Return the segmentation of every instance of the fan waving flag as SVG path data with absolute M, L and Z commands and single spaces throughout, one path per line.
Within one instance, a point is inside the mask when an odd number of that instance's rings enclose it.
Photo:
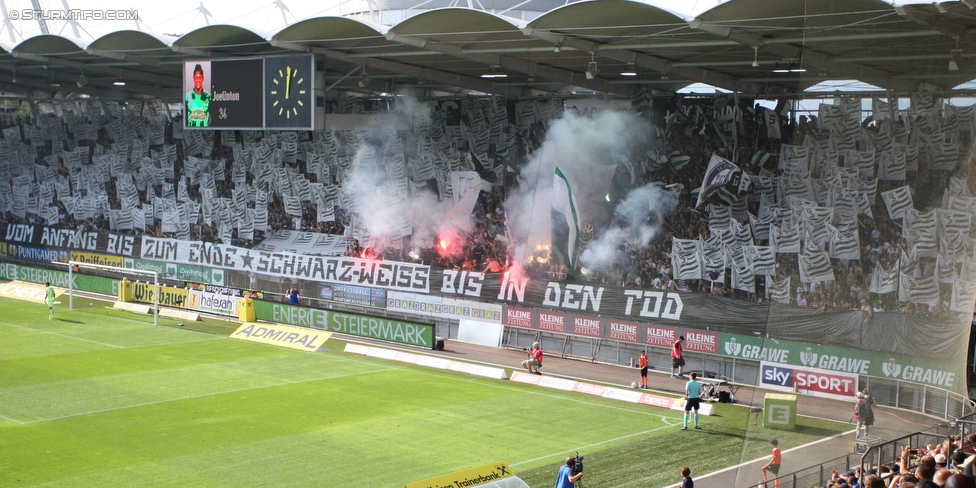
M 675 170 L 680 170 L 686 166 L 690 161 L 690 156 L 682 155 L 676 155 L 671 158 L 671 163 Z
M 738 195 L 743 194 L 751 190 L 751 181 L 745 173 L 733 163 L 717 155 L 713 154 L 705 173 L 696 205 L 696 208 L 712 195 L 722 190 L 724 200 L 737 199 Z
M 564 262 L 569 272 L 576 269 L 577 254 L 580 243 L 580 230 L 578 208 L 573 190 L 567 178 L 557 166 L 555 173 L 552 200 L 551 216 L 552 220 L 552 249 L 559 259 Z

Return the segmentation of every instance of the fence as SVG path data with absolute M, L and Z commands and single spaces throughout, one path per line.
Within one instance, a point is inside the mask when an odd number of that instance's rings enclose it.
M 861 462 L 861 455 L 856 453 L 851 453 L 829 460 L 819 464 L 813 465 L 798 471 L 780 476 L 768 482 L 766 486 L 773 486 L 778 479 L 780 488 L 809 488 L 817 486 L 824 486 L 831 478 L 833 471 L 841 473 L 851 470 Z

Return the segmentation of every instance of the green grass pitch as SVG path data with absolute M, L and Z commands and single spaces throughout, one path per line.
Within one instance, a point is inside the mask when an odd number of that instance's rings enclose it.
M 777 436 L 784 450 L 846 429 L 844 425 L 802 418 L 797 432 L 772 432 L 753 426 L 746 408 L 716 404 L 718 416 L 702 417 L 703 431 L 679 432 L 680 412 L 419 367 L 342 353 L 344 342 L 334 339 L 325 343 L 326 352 L 310 353 L 227 338 L 237 323 L 206 321 L 177 326 L 152 326 L 151 319 L 97 307 L 71 312 L 65 303 L 56 307 L 56 320 L 49 320 L 43 305 L 0 298 L 0 486 L 81 486 L 85 487 L 164 486 L 250 487 L 257 486 L 398 487 L 410 482 L 503 460 L 533 487 L 551 487 L 564 457 L 577 451 L 586 456 L 586 487 L 660 487 L 680 481 L 678 466 L 689 465 L 697 475 L 769 454 L 768 438 Z

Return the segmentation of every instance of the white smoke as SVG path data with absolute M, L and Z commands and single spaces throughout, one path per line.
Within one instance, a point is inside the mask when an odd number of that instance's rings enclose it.
M 403 168 L 396 168 L 392 158 L 384 158 L 384 148 L 397 136 L 398 127 L 387 119 L 374 117 L 364 139 L 366 143 L 359 148 L 343 181 L 342 188 L 359 225 L 368 230 L 370 239 L 366 246 L 381 250 L 389 239 L 409 236 L 414 249 L 433 246 L 440 234 L 448 233 L 456 238 L 460 231 L 469 232 L 473 227 L 472 216 L 452 214 L 453 202 L 449 199 L 439 202 L 436 189 L 414 188 L 405 180 L 409 172 L 404 162 Z M 397 96 L 396 113 L 406 116 L 416 126 L 423 124 L 429 125 L 431 115 L 429 106 L 419 102 L 410 95 L 401 94 Z M 396 181 L 397 174 L 404 176 L 404 180 Z
M 674 193 L 662 187 L 661 183 L 651 183 L 644 186 L 631 190 L 616 208 L 614 221 L 604 232 L 586 246 L 580 258 L 584 265 L 591 268 L 607 269 L 610 265 L 624 261 L 629 248 L 645 248 L 659 231 L 665 215 L 673 210 L 677 202 Z
M 529 163 L 521 170 L 521 176 L 525 181 L 524 191 L 510 190 L 505 206 L 509 227 L 519 245 L 514 248 L 514 263 L 521 263 L 551 244 L 551 196 L 555 167 L 559 167 L 565 173 L 583 176 L 578 178 L 581 188 L 573 186 L 584 221 L 596 224 L 610 216 L 604 198 L 609 188 L 586 188 L 598 182 L 582 175 L 606 174 L 607 165 L 616 166 L 618 155 L 630 154 L 636 143 L 645 139 L 652 129 L 648 122 L 631 114 L 615 111 L 603 111 L 596 118 L 582 117 L 571 112 L 564 113 L 563 117 L 552 122 L 542 146 L 532 154 Z M 609 251 L 604 251 L 616 239 L 641 239 L 654 233 L 656 229 L 641 229 L 641 225 L 636 223 L 626 227 L 610 228 L 587 246 L 600 248 L 585 255 L 602 263 L 615 262 L 619 257 L 611 259 Z M 632 199 L 628 196 L 626 215 L 634 215 L 633 219 L 638 219 L 640 213 L 629 208 L 637 205 L 637 195 Z M 593 197 L 586 201 L 579 201 L 584 196 Z

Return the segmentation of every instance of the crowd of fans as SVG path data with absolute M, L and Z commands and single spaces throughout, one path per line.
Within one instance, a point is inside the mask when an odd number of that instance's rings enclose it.
M 956 435 L 937 445 L 930 444 L 913 448 L 909 446 L 904 446 L 895 461 L 863 472 L 860 467 L 844 472 L 833 471 L 823 488 L 976 488 L 976 481 L 973 474 L 973 463 L 976 458 L 976 434 L 970 434 L 963 440 Z
M 621 242 L 622 261 L 603 269 L 586 269 L 579 279 L 587 282 L 632 288 L 679 290 L 735 297 L 742 300 L 768 301 L 767 280 L 791 277 L 791 304 L 819 314 L 833 310 L 860 310 L 872 313 L 896 311 L 926 315 L 946 313 L 944 306 L 930 310 L 927 306 L 898 302 L 897 292 L 880 295 L 867 292 L 873 270 L 878 264 L 889 268 L 907 247 L 899 224 L 891 220 L 880 197 L 873 210 L 874 218 L 859 216 L 861 260 L 832 260 L 836 281 L 813 284 L 800 283 L 796 254 L 778 254 L 776 277 L 757 276 L 755 293 L 731 288 L 727 272 L 725 281 L 674 280 L 671 262 L 672 239 L 709 239 L 708 213 L 697 205 L 691 190 L 699 186 L 712 153 L 726 157 L 754 175 L 762 171 L 777 175 L 777 158 L 771 157 L 761 168 L 750 165 L 750 158 L 758 149 L 777 154 L 781 141 L 801 145 L 804 137 L 818 135 L 815 118 L 784 124 L 785 141 L 768 138 L 757 118 L 747 115 L 734 149 L 728 146 L 730 140 L 712 131 L 669 130 L 654 142 L 657 147 L 646 146 L 634 147 L 634 155 L 648 154 L 652 149 L 662 154 L 682 154 L 690 157 L 690 164 L 678 169 L 670 165 L 638 164 L 635 187 L 656 181 L 675 190 L 678 205 L 663 218 L 661 230 L 648 245 L 637 247 Z M 347 254 L 352 256 L 419 262 L 440 267 L 493 272 L 519 266 L 533 279 L 572 279 L 565 266 L 546 251 L 534 254 L 525 263 L 514 262 L 514 247 L 507 237 L 504 202 L 511 185 L 497 184 L 481 194 L 473 213 L 473 228 L 459 239 L 464 244 L 448 253 L 434 244 L 417 250 L 408 240 L 397 246 L 376 246 L 347 235 Z M 276 195 L 269 196 L 267 228 L 255 229 L 253 240 L 239 239 L 235 233 L 231 243 L 249 248 L 278 229 L 344 235 L 352 217 L 343 208 L 337 208 L 335 222 L 317 222 L 315 205 L 304 201 L 301 219 L 286 214 L 283 201 Z M 217 197 L 232 197 L 233 148 L 217 139 L 211 159 L 226 159 L 225 178 L 217 181 Z M 60 204 L 60 227 L 94 230 L 109 230 L 106 218 L 78 222 Z M 514 171 L 512 182 L 531 155 L 531 142 L 522 139 L 507 163 Z M 218 230 L 206 225 L 192 225 L 191 239 L 219 241 Z M 108 150 L 113 142 L 103 129 L 95 141 L 80 141 L 89 146 L 92 155 Z M 178 158 L 174 171 L 177 182 L 182 170 L 184 145 L 167 131 L 167 142 L 177 143 Z M 22 219 L 8 212 L 2 217 L 9 222 L 45 223 L 33 213 Z M 976 186 L 976 177 L 971 166 L 955 173 L 971 187 Z M 119 206 L 114 179 L 104 184 L 114 208 Z M 38 149 L 39 160 L 63 150 L 48 144 Z M 146 227 L 145 234 L 164 237 L 159 220 Z M 912 183 L 917 174 L 909 172 L 907 182 L 881 182 L 892 187 Z M 242 140 L 241 132 L 222 132 L 220 137 L 234 137 L 236 143 Z M 201 202 L 198 188 L 189 186 L 189 198 Z M 304 174 L 305 162 L 299 158 L 294 169 Z M 758 202 L 750 201 L 749 212 L 758 213 Z M 535 123 L 536 140 L 545 125 Z M 949 288 L 944 288 L 943 297 L 949 297 Z M 64 166 L 59 172 L 67 177 Z M 493 147 L 488 156 L 496 156 Z

